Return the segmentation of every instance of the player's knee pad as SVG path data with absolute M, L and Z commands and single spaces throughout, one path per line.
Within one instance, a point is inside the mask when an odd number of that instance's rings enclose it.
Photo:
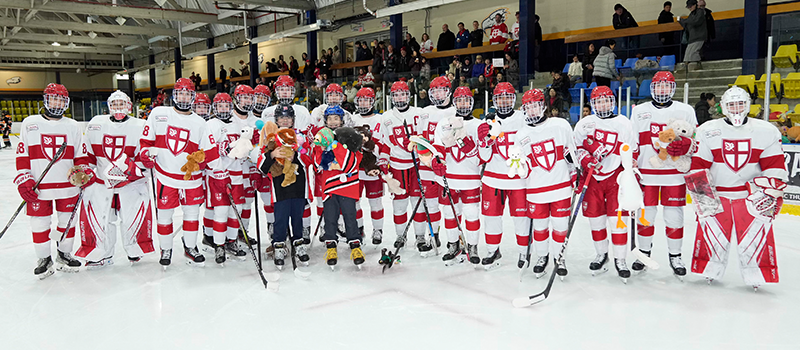
M 32 232 L 42 232 L 50 230 L 51 226 L 51 216 L 29 216 L 30 225 Z
M 186 221 L 198 221 L 199 219 L 199 205 L 192 205 L 190 206 L 182 206 L 181 208 L 183 212 L 183 220 Z
M 175 209 L 174 208 L 172 209 L 157 209 L 157 223 L 160 225 L 167 225 L 172 223 L 173 221 L 173 217 Z
M 397 199 L 393 200 L 392 207 L 393 205 L 393 214 L 396 216 L 401 215 L 405 215 L 408 211 L 409 213 L 408 206 L 409 201 L 406 197 L 405 199 Z
M 663 214 L 666 226 L 672 228 L 680 228 L 684 226 L 684 207 L 664 207 L 664 212 Z
M 480 203 L 469 203 L 461 205 L 463 215 L 465 220 L 472 221 L 480 221 Z
M 548 230 L 549 228 L 549 219 L 533 219 L 533 227 L 534 231 L 539 231 Z
M 605 216 L 600 216 L 598 217 L 592 217 L 588 218 L 591 230 L 601 230 L 606 228 L 607 221 L 607 217 Z
M 622 232 L 627 232 L 628 228 L 631 224 L 629 216 L 624 215 L 620 218 L 614 217 L 607 217 L 607 228 L 610 233 L 615 234 Z M 625 226 L 620 228 L 620 220 Z
M 657 214 L 658 208 L 658 206 L 646 206 L 644 210 L 644 219 L 650 223 L 650 226 L 653 226 Z M 669 207 L 664 207 L 664 212 L 666 213 L 667 212 L 667 208 L 671 208 Z
M 485 232 L 488 233 L 501 233 L 503 227 L 502 216 L 484 216 Z
M 528 217 L 524 216 L 522 217 L 513 217 L 513 221 L 515 226 L 515 231 L 516 231 L 518 235 L 523 235 L 527 236 L 529 232 L 530 226 L 530 220 Z
M 379 211 L 383 210 L 383 206 L 382 199 L 380 198 L 371 198 L 373 199 L 368 199 L 369 206 L 371 211 Z
M 212 213 L 213 217 L 213 221 L 220 223 L 225 222 L 226 224 L 229 216 L 230 207 L 228 206 L 218 206 L 213 209 Z
M 56 213 L 58 224 L 57 222 L 58 227 L 65 227 L 68 222 L 71 215 L 71 212 L 61 212 L 57 211 Z M 73 224 L 72 222 L 73 228 L 74 228 L 77 222 L 77 218 L 73 220 Z
M 569 222 L 569 217 L 551 217 L 550 220 L 552 224 L 552 227 L 553 231 L 565 232 L 568 230 Z

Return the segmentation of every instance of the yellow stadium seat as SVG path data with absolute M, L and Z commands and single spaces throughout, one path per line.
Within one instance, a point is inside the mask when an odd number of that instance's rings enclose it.
M 0 107 L 5 108 L 7 108 L 7 101 L 3 100 L 4 101 L 0 101 Z
M 782 81 L 784 88 L 784 97 L 791 99 L 800 99 L 800 73 L 789 73 Z
M 796 43 L 791 45 L 781 45 L 778 49 L 776 53 L 772 58 L 775 67 L 782 68 L 793 68 L 797 69 L 798 59 L 798 51 Z
M 729 87 L 738 86 L 742 88 L 752 94 L 755 90 L 755 75 L 739 75 L 733 84 L 729 84 Z
M 21 109 L 19 107 L 15 107 L 14 109 L 14 113 L 15 115 L 19 115 L 22 114 Z
M 19 101 L 15 100 L 14 102 L 13 100 L 13 106 L 15 107 L 19 107 Z
M 752 117 L 757 117 L 760 112 L 761 112 L 762 106 L 758 104 L 753 104 L 752 106 L 751 104 L 749 116 Z
M 780 92 L 781 84 L 781 78 L 779 73 L 771 73 L 771 81 L 770 98 L 776 98 L 776 95 Z M 755 82 L 755 85 L 758 92 L 758 98 L 764 99 L 765 95 L 766 87 L 765 88 L 766 80 L 766 74 L 763 74 L 760 79 Z
M 770 113 L 774 112 L 778 112 L 785 113 L 789 111 L 789 105 L 787 104 L 770 104 Z
M 787 118 L 788 118 L 792 121 L 793 125 L 800 125 L 800 103 L 794 106 L 796 107 L 791 112 L 787 113 Z

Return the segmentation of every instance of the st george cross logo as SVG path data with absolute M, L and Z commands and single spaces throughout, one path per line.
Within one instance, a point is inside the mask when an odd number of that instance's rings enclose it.
M 435 129 L 436 129 L 438 123 L 430 122 L 429 121 L 427 128 L 423 133 L 423 137 L 424 137 L 429 140 L 432 140 L 435 133 Z
M 449 148 L 448 152 L 451 154 L 453 159 L 457 162 L 461 162 L 468 157 L 472 157 L 476 156 L 478 152 L 478 148 L 474 147 L 467 153 L 462 152 L 462 147 L 454 146 Z M 468 138 L 472 138 L 468 136 Z
M 751 154 L 751 142 L 749 139 L 739 140 L 730 140 L 722 139 L 722 154 L 724 162 L 729 168 L 735 172 L 737 172 L 743 168 L 749 161 Z
M 120 158 L 120 157 L 124 152 L 126 136 L 103 135 L 103 148 L 104 156 L 109 160 L 113 162 Z
M 41 134 L 41 142 L 42 152 L 48 160 L 52 160 L 55 155 L 60 147 L 67 139 L 66 135 Z
M 658 140 L 659 142 L 659 132 L 663 131 L 666 127 L 666 124 L 660 124 L 651 122 L 650 127 L 650 131 L 651 141 L 650 145 L 655 149 L 654 145 L 655 145 Z M 658 152 L 657 149 L 656 152 Z
M 405 131 L 403 126 L 397 126 L 392 129 L 392 135 L 390 136 L 390 140 L 393 144 L 406 150 L 408 145 L 408 140 L 406 136 Z
M 554 167 L 558 159 L 557 154 L 555 143 L 552 139 L 548 140 L 537 143 L 531 145 L 532 153 L 537 165 L 542 168 L 550 172 Z
M 512 140 L 512 136 L 517 132 L 513 131 L 511 132 L 506 132 L 497 137 L 496 141 L 494 146 L 497 153 L 501 155 L 501 157 L 505 160 L 509 159 L 509 148 L 515 144 Z
M 177 156 L 179 154 L 184 151 L 188 143 L 190 133 L 189 130 L 172 126 L 167 126 L 167 133 L 166 137 L 167 147 L 173 154 Z
M 618 140 L 618 133 L 604 130 L 596 129 L 594 135 L 595 141 L 600 142 L 604 146 L 610 150 L 609 153 L 613 153 L 616 149 Z
M 240 135 L 236 134 L 227 134 L 226 136 L 228 141 L 231 143 L 232 143 L 236 141 L 239 139 Z

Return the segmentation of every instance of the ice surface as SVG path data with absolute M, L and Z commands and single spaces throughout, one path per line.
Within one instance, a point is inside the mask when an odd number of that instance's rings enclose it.
M 632 276 L 624 286 L 609 263 L 610 272 L 592 278 L 587 267 L 595 255 L 586 219 L 578 218 L 566 257 L 569 274 L 564 282 L 557 280 L 547 301 L 525 309 L 513 309 L 512 298 L 541 292 L 548 278 L 536 279 L 530 271 L 520 283 L 516 262 L 518 253 L 511 219 L 505 220 L 502 267 L 490 272 L 473 269 L 469 263 L 445 268 L 440 257 L 420 258 L 409 243 L 401 253 L 403 262 L 382 275 L 378 260 L 380 250 L 368 243 L 364 249 L 367 259 L 361 272 L 349 261 L 349 248 L 339 246 L 340 263 L 334 273 L 324 264 L 324 246 L 318 242 L 313 246 L 309 280 L 296 279 L 289 268 L 282 271 L 280 292 L 265 292 L 251 261 L 228 261 L 222 269 L 213 262 L 213 254 L 205 253 L 207 261 L 204 269 L 184 265 L 185 258 L 177 252 L 168 271 L 162 272 L 155 254 L 148 255 L 138 266 L 130 267 L 119 244 L 114 266 L 103 270 L 68 274 L 60 273 L 40 282 L 32 273 L 36 262 L 26 215 L 21 215 L 0 242 L 0 348 L 5 349 L 169 349 L 450 349 L 461 345 L 473 349 L 759 349 L 800 348 L 795 322 L 800 311 L 798 268 L 800 264 L 800 238 L 797 233 L 798 218 L 783 215 L 775 222 L 777 251 L 781 284 L 762 286 L 756 294 L 741 282 L 736 256 L 731 256 L 726 276 L 709 287 L 702 277 L 689 273 L 683 284 L 671 275 L 668 263 L 662 217 L 658 214 L 653 256 L 663 269 Z M 21 200 L 12 182 L 15 172 L 13 151 L 0 149 L 0 224 L 4 225 Z M 694 229 L 693 214 L 687 209 L 683 260 L 689 267 Z M 385 247 L 394 240 L 390 200 L 386 199 Z M 263 261 L 266 271 L 275 271 L 271 261 Z M 487 254 L 481 236 L 480 255 Z M 371 233 L 371 224 L 366 214 L 366 231 Z

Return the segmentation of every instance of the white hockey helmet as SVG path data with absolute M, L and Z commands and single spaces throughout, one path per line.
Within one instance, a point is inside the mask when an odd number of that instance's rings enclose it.
M 751 101 L 750 96 L 745 90 L 737 86 L 733 86 L 726 91 L 722 96 L 720 104 L 722 112 L 730 123 L 734 126 L 739 126 L 743 125 L 749 113 Z
M 107 100 L 108 107 L 110 112 L 111 116 L 117 120 L 123 120 L 127 116 L 132 113 L 132 103 L 128 95 L 118 89 L 111 94 Z

